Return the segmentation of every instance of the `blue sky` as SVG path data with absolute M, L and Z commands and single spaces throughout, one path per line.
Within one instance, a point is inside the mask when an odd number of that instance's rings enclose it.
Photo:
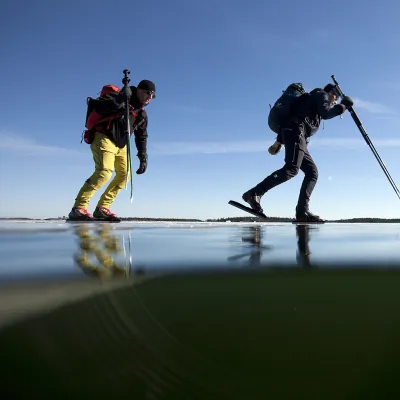
M 0 21 L 2 60 L 0 64 L 1 100 L 0 151 L 1 217 L 49 217 L 67 215 L 80 187 L 94 170 L 89 145 L 80 143 L 86 112 L 86 97 L 97 95 L 103 85 L 110 83 L 121 85 L 122 69 L 131 70 L 131 83 L 136 84 L 142 79 L 151 79 L 157 84 L 157 98 L 149 105 L 148 171 L 143 175 L 135 175 L 133 204 L 128 191 L 122 190 L 111 209 L 121 216 L 195 218 L 199 219 L 248 215 L 227 204 L 230 199 L 241 201 L 241 195 L 283 164 L 283 152 L 273 157 L 266 150 L 275 137 L 267 124 L 268 108 L 290 82 L 302 82 L 309 89 L 326 85 L 334 74 L 345 92 L 355 100 L 355 108 L 365 128 L 396 183 L 400 185 L 400 121 L 398 108 L 400 57 L 400 3 L 385 1 L 370 3 L 351 1 L 342 4 L 317 1 L 283 1 L 279 2 L 222 0 L 112 1 L 73 0 L 66 2 L 24 0 L 3 5 Z M 311 210 L 326 218 L 376 217 L 400 218 L 400 202 L 350 116 L 347 112 L 344 117 L 326 121 L 308 147 L 319 168 L 319 179 L 310 203 Z M 267 215 L 293 217 L 303 174 L 297 176 L 263 196 L 262 205 Z M 102 190 L 91 201 L 89 210 L 93 211 Z

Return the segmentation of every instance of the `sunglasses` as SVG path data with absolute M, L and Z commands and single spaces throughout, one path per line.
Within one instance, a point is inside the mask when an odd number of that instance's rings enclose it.
M 154 91 L 146 90 L 142 89 L 144 93 L 145 93 L 152 98 L 155 98 L 156 97 Z

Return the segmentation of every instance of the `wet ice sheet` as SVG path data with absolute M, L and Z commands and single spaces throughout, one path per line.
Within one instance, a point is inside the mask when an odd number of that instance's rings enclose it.
M 0 225 L 0 339 L 5 359 L 14 360 L 7 365 L 7 375 L 25 381 L 25 386 L 11 386 L 10 391 L 26 390 L 44 393 L 70 393 L 73 399 L 86 392 L 106 394 L 113 398 L 128 391 L 143 399 L 143 389 L 152 397 L 191 398 L 324 398 L 382 397 L 382 393 L 395 393 L 398 346 L 395 333 L 399 331 L 400 224 L 327 224 L 320 226 L 296 226 L 288 224 L 131 223 L 73 226 L 66 223 L 9 223 Z M 40 282 L 4 286 L 12 278 L 44 277 L 78 278 L 50 284 Z M 208 267 L 221 271 L 233 270 L 241 273 L 180 275 L 164 276 L 166 271 L 188 271 Z M 382 269 L 377 271 L 332 271 L 327 268 L 361 267 Z M 383 271 L 388 262 L 397 271 Z M 88 275 L 104 278 L 107 282 L 87 278 Z M 126 277 L 131 279 L 107 280 L 113 276 Z M 290 265 L 297 270 L 280 272 Z M 86 373 L 77 375 L 84 365 Z M 309 267 L 325 269 L 311 271 Z
M 311 267 L 316 264 L 319 268 L 346 263 L 364 267 L 390 264 L 394 266 L 400 266 L 400 224 L 344 224 L 304 225 L 298 226 L 288 223 L 223 223 L 169 222 L 123 222 L 119 224 L 69 224 L 57 221 L 19 222 L 8 221 L 0 223 L 0 281 L 4 283 L 16 279 L 39 278 L 57 276 L 100 276 L 106 278 L 122 273 L 177 271 L 212 268 L 220 270 L 275 266 L 282 267 L 288 266 Z

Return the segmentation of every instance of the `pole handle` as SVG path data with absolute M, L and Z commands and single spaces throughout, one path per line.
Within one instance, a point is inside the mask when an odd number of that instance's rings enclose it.
M 129 84 L 130 80 L 129 76 L 130 72 L 129 70 L 125 69 L 124 71 L 123 69 L 124 78 L 122 80 L 122 84 L 123 82 L 124 86 L 127 86 Z

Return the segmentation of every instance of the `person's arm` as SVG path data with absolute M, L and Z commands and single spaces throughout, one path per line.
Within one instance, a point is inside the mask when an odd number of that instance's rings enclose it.
M 328 94 L 324 92 L 318 92 L 313 95 L 315 100 L 318 116 L 319 114 L 322 119 L 327 120 L 333 118 L 342 114 L 346 110 L 346 106 L 342 104 L 336 104 L 332 108 L 329 101 Z
M 141 174 L 145 172 L 147 168 L 148 155 L 147 154 L 147 141 L 148 135 L 147 130 L 148 122 L 147 115 L 144 110 L 142 113 L 142 119 L 138 123 L 137 127 L 134 131 L 135 139 L 135 143 L 137 150 L 137 156 L 140 162 L 140 166 L 136 173 Z

